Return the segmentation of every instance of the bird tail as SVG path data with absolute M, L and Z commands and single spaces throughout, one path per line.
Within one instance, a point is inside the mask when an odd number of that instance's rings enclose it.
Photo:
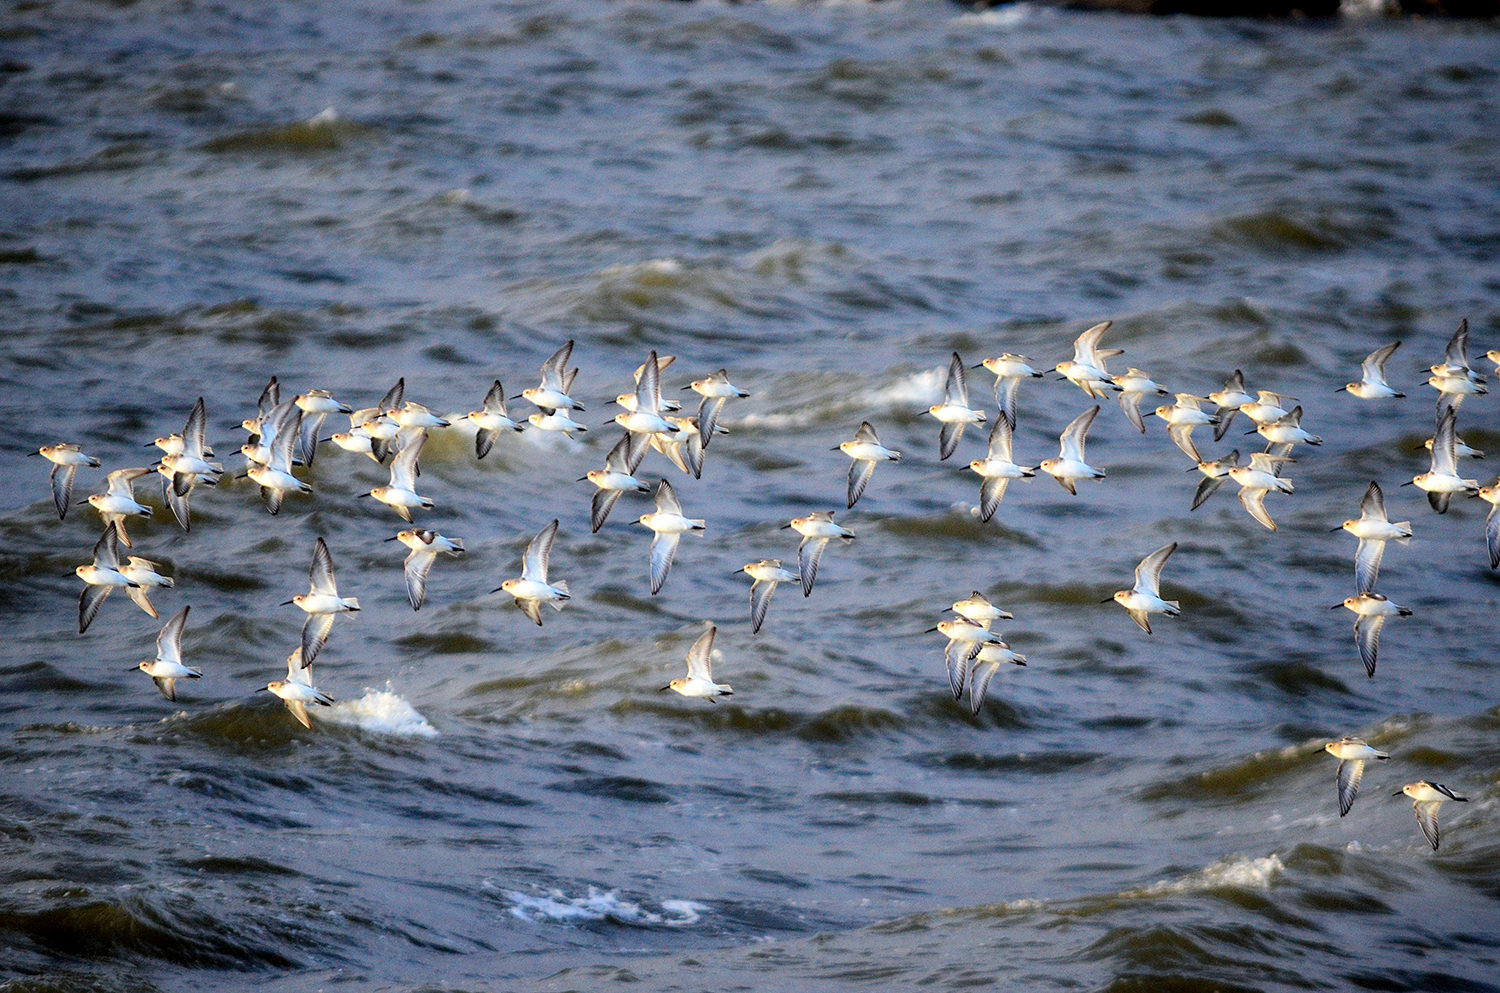
M 1180 602 L 1176 600 L 1172 600 L 1168 601 L 1164 601 L 1171 609 L 1170 613 L 1173 616 L 1180 614 Z

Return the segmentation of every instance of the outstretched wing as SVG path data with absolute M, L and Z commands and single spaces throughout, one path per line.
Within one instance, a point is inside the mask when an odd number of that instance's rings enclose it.
M 1367 676 L 1373 677 L 1376 667 L 1380 635 L 1385 618 L 1381 616 L 1360 615 L 1355 621 L 1354 626 L 1355 638 L 1362 661 L 1367 671 Z
M 650 567 L 651 583 L 651 594 L 655 595 L 662 587 L 666 580 L 679 543 L 680 535 L 676 533 L 657 532 L 652 542 Z
M 301 638 L 302 664 L 305 667 L 311 664 L 326 643 L 334 623 L 336 614 L 310 614 L 303 627 Z
M 1146 592 L 1159 598 L 1160 594 L 1160 575 L 1165 562 L 1176 549 L 1178 542 L 1173 542 L 1149 554 L 1140 562 L 1135 571 L 1135 589 Z
M 1364 769 L 1364 760 L 1340 760 L 1337 773 L 1338 797 L 1341 817 L 1346 816 L 1358 794 Z
M 809 595 L 817 577 L 819 562 L 830 538 L 804 537 L 798 548 L 798 559 L 801 585 L 805 597 Z
M 708 629 L 691 646 L 687 655 L 688 678 L 700 678 L 711 683 L 711 655 L 716 633 L 716 625 L 709 624 Z
M 543 584 L 547 583 L 550 554 L 559 526 L 559 519 L 554 519 L 539 532 L 528 545 L 523 565 L 523 579 L 530 580 Z
M 772 581 L 756 580 L 752 585 L 750 593 L 750 602 L 752 626 L 752 633 L 758 633 L 766 617 L 770 602 L 778 583 Z
M 405 560 L 404 567 L 405 584 L 409 600 L 415 610 L 419 610 L 425 601 L 427 576 L 438 555 L 435 551 L 426 551 L 413 549 Z
M 876 463 L 871 459 L 858 459 L 851 462 L 848 474 L 848 480 L 847 507 L 852 508 L 862 495 L 873 475 Z

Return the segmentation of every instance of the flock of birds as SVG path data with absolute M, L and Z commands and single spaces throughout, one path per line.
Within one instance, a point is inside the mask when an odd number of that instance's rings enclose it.
M 435 503 L 418 491 L 421 452 L 428 432 L 452 423 L 406 397 L 402 379 L 375 406 L 356 410 L 318 389 L 284 400 L 274 377 L 259 397 L 257 416 L 244 421 L 246 476 L 258 485 L 268 512 L 276 515 L 286 495 L 312 493 L 293 469 L 312 465 L 324 441 L 389 466 L 389 483 L 359 495 L 385 504 L 405 522 Z M 682 387 L 700 395 L 696 416 L 680 416 L 681 403 L 662 397 L 661 376 L 675 359 L 652 351 L 635 373 L 635 388 L 614 398 L 623 411 L 612 419 L 624 431 L 599 468 L 581 478 L 595 485 L 590 526 L 598 533 L 623 493 L 654 494 L 655 510 L 637 520 L 652 533 L 649 590 L 656 595 L 666 583 L 682 534 L 705 530 L 705 520 L 687 517 L 671 483 L 664 477 L 653 487 L 636 475 L 649 450 L 659 452 L 681 471 L 698 478 L 727 401 L 750 396 L 722 370 Z M 1277 530 L 1263 502 L 1269 493 L 1292 494 L 1295 486 L 1281 474 L 1296 446 L 1322 443 L 1302 427 L 1303 411 L 1293 398 L 1267 390 L 1248 392 L 1238 370 L 1220 391 L 1205 396 L 1183 393 L 1153 411 L 1202 477 L 1191 506 L 1195 511 L 1228 480 L 1240 485 L 1239 501 L 1256 522 Z M 112 591 L 121 587 L 144 612 L 158 619 L 150 591 L 174 585 L 155 562 L 131 554 L 122 563 L 120 547 L 133 548 L 126 521 L 154 516 L 134 495 L 134 484 L 154 471 L 162 477 L 163 500 L 184 532 L 190 530 L 189 499 L 196 488 L 215 485 L 226 471 L 206 441 L 206 409 L 200 397 L 181 431 L 153 441 L 162 454 L 155 465 L 110 471 L 105 491 L 87 498 L 106 524 L 90 562 L 74 570 L 85 585 L 79 600 L 79 632 L 86 632 Z M 989 430 L 987 455 L 967 466 L 981 478 L 978 514 L 986 522 L 995 515 L 1010 482 L 1045 471 L 1075 496 L 1077 480 L 1105 479 L 1105 470 L 1087 463 L 1086 438 L 1102 406 L 1086 408 L 1061 433 L 1059 454 L 1031 468 L 1014 462 L 1013 443 L 1020 383 L 1044 376 L 1025 355 L 1006 353 L 976 365 L 994 373 L 997 414 Z M 1439 392 L 1429 471 L 1413 478 L 1437 513 L 1445 513 L 1452 495 L 1479 496 L 1491 504 L 1485 531 L 1490 567 L 1500 569 L 1500 479 L 1485 488 L 1458 472 L 1458 458 L 1480 456 L 1456 435 L 1457 412 L 1466 396 L 1485 393 L 1485 377 L 1469 367 L 1466 320 L 1426 382 Z M 300 642 L 287 659 L 287 676 L 261 688 L 280 697 L 297 720 L 311 729 L 307 706 L 331 706 L 333 698 L 314 684 L 311 668 L 340 615 L 360 611 L 358 599 L 339 595 L 331 551 L 321 537 L 313 549 L 309 591 L 285 602 L 306 612 Z M 1388 521 L 1381 486 L 1372 480 L 1360 504 L 1360 516 L 1339 526 L 1359 540 L 1355 556 L 1356 594 L 1335 605 L 1353 611 L 1356 646 L 1370 678 L 1375 672 L 1381 627 L 1388 618 L 1412 614 L 1374 590 L 1386 542 L 1411 539 L 1411 523 Z M 1002 665 L 1027 665 L 991 626 L 1012 616 L 977 591 L 947 608 L 955 615 L 930 629 L 949 639 L 944 660 L 955 701 L 968 689 L 972 713 L 980 712 L 991 680 Z M 480 408 L 465 415 L 475 428 L 475 456 L 483 460 L 501 434 L 530 428 L 573 436 L 589 429 L 573 417 L 586 409 L 572 394 L 578 369 L 569 369 L 574 342 L 568 341 L 543 365 L 539 384 L 517 395 L 538 409 L 522 421 L 511 418 L 501 381 L 495 380 Z M 1092 326 L 1074 341 L 1074 357 L 1054 369 L 1093 400 L 1114 394 L 1130 424 L 1145 434 L 1141 400 L 1170 394 L 1139 368 L 1111 375 L 1106 362 L 1124 352 L 1099 347 L 1111 321 Z M 810 596 L 828 543 L 856 539 L 824 510 L 798 517 L 783 525 L 801 535 L 795 571 L 776 558 L 748 563 L 751 631 L 759 632 L 778 584 L 796 582 Z M 539 626 L 543 603 L 560 612 L 571 596 L 567 582 L 550 578 L 549 560 L 560 522 L 554 518 L 529 542 L 520 576 L 498 586 Z M 940 423 L 939 458 L 952 457 L 967 426 L 988 423 L 986 411 L 971 406 L 964 362 L 956 351 L 951 357 L 942 401 L 925 411 Z M 1178 545 L 1174 542 L 1145 555 L 1136 569 L 1133 586 L 1112 596 L 1148 636 L 1151 614 L 1178 616 L 1180 604 L 1161 597 L 1161 572 Z M 413 610 L 425 602 L 428 575 L 439 555 L 464 555 L 464 541 L 414 526 L 389 537 L 410 549 L 404 564 L 406 591 Z M 190 608 L 185 606 L 160 629 L 156 657 L 132 666 L 152 677 L 163 696 L 175 701 L 177 680 L 199 678 L 202 670 L 184 663 L 180 644 Z M 861 499 L 879 462 L 901 462 L 901 453 L 884 447 L 868 420 L 837 449 L 849 457 L 847 507 Z M 687 673 L 661 689 L 711 701 L 734 690 L 712 678 L 712 652 L 717 629 L 711 622 L 687 653 Z M 1366 761 L 1390 758 L 1357 737 L 1326 744 L 1336 759 L 1340 816 L 1352 809 Z M 67 515 L 77 470 L 101 466 L 75 443 L 58 443 L 33 453 L 52 461 L 52 496 L 60 519 Z M 1210 426 L 1218 442 L 1242 412 L 1267 445 L 1241 465 L 1239 449 L 1211 461 L 1200 455 L 1192 432 Z M 1438 809 L 1443 802 L 1467 800 L 1442 784 L 1423 780 L 1404 786 L 1426 840 L 1439 848 Z M 1376 349 L 1363 363 L 1361 379 L 1339 389 L 1370 402 L 1404 396 L 1386 381 L 1385 368 L 1400 341 Z M 335 414 L 350 417 L 349 429 L 321 440 L 324 421 Z M 1486 353 L 1500 373 L 1500 349 Z

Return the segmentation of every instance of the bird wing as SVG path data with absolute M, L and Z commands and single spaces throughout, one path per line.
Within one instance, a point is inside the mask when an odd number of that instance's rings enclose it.
M 1448 366 L 1464 369 L 1468 368 L 1468 320 L 1464 318 L 1448 343 L 1445 353 L 1445 362 Z
M 501 381 L 496 379 L 485 396 L 482 408 L 485 412 L 496 413 L 508 417 L 503 387 Z
M 195 477 L 191 474 L 176 474 L 170 479 L 164 479 L 163 492 L 165 501 L 171 510 L 179 525 L 185 532 L 190 531 L 189 506 L 189 497 Z M 175 484 L 175 475 L 187 476 L 188 483 L 186 491 L 179 493 Z
M 1381 629 L 1385 620 L 1384 616 L 1359 615 L 1354 622 L 1355 639 L 1368 676 L 1373 677 L 1376 667 Z
M 651 583 L 651 594 L 655 595 L 665 583 L 680 539 L 680 534 L 672 533 L 656 532 L 652 542 L 650 567 Z
M 1185 454 L 1196 462 L 1203 461 L 1191 437 L 1192 428 L 1197 425 L 1187 424 L 1171 424 L 1168 429 L 1169 437 Z
M 967 680 L 970 656 L 967 651 L 956 651 L 960 648 L 979 647 L 970 643 L 950 639 L 945 649 L 945 662 L 954 699 L 960 699 Z
M 1422 832 L 1434 851 L 1438 850 L 1440 842 L 1440 830 L 1437 818 L 1437 813 L 1442 801 L 1416 801 L 1413 806 L 1416 818 Z
M 1135 591 L 1140 592 L 1147 592 L 1159 598 L 1160 592 L 1160 575 L 1165 562 L 1177 548 L 1177 542 L 1173 542 L 1153 552 L 1141 560 L 1135 571 Z
M 1457 475 L 1456 460 L 1456 410 L 1449 408 L 1440 413 L 1433 440 L 1431 462 L 1432 471 L 1441 475 Z
M 1205 478 L 1199 485 L 1196 491 L 1190 510 L 1195 510 L 1219 490 L 1227 476 Z
M 799 545 L 798 554 L 798 562 L 802 589 L 805 597 L 809 595 L 816 579 L 820 560 L 829 540 L 828 538 L 804 537 Z
M 655 502 L 658 513 L 668 513 L 683 516 L 682 507 L 673 487 L 668 480 L 664 479 L 660 483 L 655 498 Z
M 717 420 L 727 402 L 727 397 L 705 397 L 700 403 L 698 414 L 699 432 L 702 437 L 704 447 L 708 444 L 717 424 Z
M 79 633 L 83 634 L 98 613 L 104 601 L 112 590 L 111 586 L 89 584 L 85 586 L 80 598 L 79 609 Z
M 1361 595 L 1373 592 L 1386 543 L 1384 539 L 1370 539 L 1360 538 L 1355 557 L 1355 570 L 1357 586 L 1357 592 Z
M 998 418 L 990 432 L 988 440 L 988 458 L 1000 460 L 1009 463 L 1013 463 L 1013 425 L 1007 422 L 1006 418 Z
M 1220 420 L 1215 426 L 1214 435 L 1214 439 L 1216 442 L 1222 439 L 1227 432 L 1235 416 L 1238 412 L 1239 408 L 1227 409 L 1220 407 L 1218 412 Z
M 630 475 L 633 471 L 628 464 L 633 433 L 627 432 L 611 449 L 606 456 L 604 467 L 607 472 L 615 472 Z
M 947 459 L 954 453 L 965 426 L 965 422 L 960 422 L 943 421 L 940 431 L 940 459 Z
M 323 538 L 319 537 L 316 542 L 309 572 L 311 593 L 338 596 L 335 579 L 333 561 L 329 550 Z
M 437 552 L 413 549 L 404 561 L 404 574 L 407 593 L 414 610 L 418 610 L 425 601 L 427 576 L 437 557 Z
M 206 411 L 204 397 L 199 397 L 194 405 L 186 422 L 183 434 L 183 454 L 195 459 L 201 459 L 205 456 L 206 442 Z
M 633 475 L 642 462 L 649 448 L 650 436 L 627 431 L 624 438 L 625 448 L 625 467 L 629 474 Z
M 482 459 L 488 454 L 499 434 L 499 430 L 481 428 L 475 434 L 475 449 L 477 458 Z
M 304 414 L 300 424 L 298 454 L 304 465 L 309 466 L 313 465 L 319 440 L 318 436 L 327 417 L 325 411 L 313 414 Z
M 852 508 L 865 490 L 872 476 L 876 466 L 875 460 L 865 459 L 856 459 L 851 462 L 848 473 L 847 507 Z
M 257 401 L 258 416 L 263 420 L 281 403 L 279 382 L 274 375 L 267 383 Z
M 1264 500 L 1267 490 L 1258 488 L 1242 487 L 1239 494 L 1239 498 L 1242 505 L 1253 518 L 1267 528 L 1273 531 L 1277 530 L 1277 526 L 1265 509 Z
M 982 521 L 987 522 L 993 517 L 1002 500 L 1010 481 L 1009 477 L 985 477 L 981 485 L 980 498 L 980 515 Z
M 185 606 L 170 619 L 160 632 L 157 641 L 157 657 L 159 661 L 181 663 L 181 640 L 190 606 Z
M 524 613 L 538 626 L 542 626 L 539 600 L 517 597 L 515 601 L 518 607 Z
M 566 392 L 564 381 L 567 363 L 569 362 L 574 345 L 574 341 L 570 339 L 554 353 L 541 367 L 541 386 L 546 389 L 553 389 L 562 392 Z
M 407 428 L 400 431 L 397 436 L 398 452 L 391 464 L 390 473 L 390 486 L 414 492 L 416 487 L 416 479 L 419 474 L 418 459 L 426 440 L 425 428 Z
M 1500 503 L 1493 506 L 1486 519 L 1486 540 L 1491 569 L 1500 568 L 1500 514 L 1495 513 L 1500 507 Z
M 64 519 L 70 502 L 77 467 L 72 465 L 62 465 L 54 464 L 50 478 L 55 507 L 59 515 L 59 519 Z
M 1388 519 L 1383 497 L 1383 492 L 1377 481 L 1372 481 L 1362 499 L 1360 504 L 1361 518 L 1370 520 L 1387 521 Z
M 93 553 L 94 559 L 93 563 L 96 567 L 118 571 L 120 565 L 119 558 L 119 548 L 116 530 L 113 526 L 107 526 L 96 545 Z
M 775 581 L 756 580 L 752 585 L 750 593 L 750 600 L 752 627 L 752 633 L 758 633 L 765 619 L 771 599 L 777 585 Z
M 1127 392 L 1120 393 L 1118 398 L 1122 410 L 1132 425 L 1138 429 L 1140 433 L 1145 434 L 1146 428 L 1139 407 L 1143 394 L 1136 392 Z
M 621 495 L 621 491 L 605 489 L 600 489 L 595 492 L 592 503 L 591 524 L 592 532 L 597 533 L 604 523 Z
M 336 614 L 310 614 L 302 629 L 301 640 L 302 663 L 304 667 L 310 665 L 325 645 L 334 623 Z
M 1128 612 L 1135 623 L 1148 635 L 1152 633 L 1148 614 L 1145 610 L 1132 609 L 1128 609 Z
M 1100 410 L 1100 406 L 1096 405 L 1077 416 L 1060 435 L 1060 458 L 1085 463 L 1085 449 L 1087 432 Z
M 1021 382 L 1021 377 L 1003 377 L 996 380 L 996 400 L 1001 416 L 1000 420 L 1005 421 L 1013 431 L 1016 423 L 1018 389 Z
M 688 678 L 699 678 L 712 683 L 711 668 L 711 655 L 716 635 L 716 626 L 710 623 L 708 628 L 691 646 L 687 654 Z
M 311 726 L 305 704 L 303 702 L 295 700 L 284 700 L 286 707 L 299 722 L 306 728 L 311 729 Z
M 1371 353 L 1362 363 L 1362 377 L 1365 382 L 1378 383 L 1384 382 L 1385 376 L 1385 366 L 1392 355 L 1402 343 L 1398 340 Z
M 380 412 L 390 411 L 402 407 L 404 399 L 404 377 L 401 377 L 383 397 L 379 405 Z
M 145 612 L 154 619 L 159 618 L 159 612 L 149 600 L 148 590 L 143 587 L 128 587 L 126 591 L 130 598 Z
M 559 519 L 554 519 L 539 532 L 528 545 L 524 560 L 522 578 L 546 585 L 547 581 L 550 555 L 559 526 Z
M 648 358 L 641 368 L 641 376 L 635 391 L 637 411 L 645 413 L 660 414 L 662 410 L 660 390 L 660 370 L 657 363 L 656 351 L 649 352 Z
M 962 360 L 957 352 L 952 352 L 944 392 L 945 404 L 967 408 L 969 404 L 969 398 L 966 380 L 966 374 Z
M 1112 321 L 1105 321 L 1090 328 L 1081 334 L 1074 342 L 1074 362 L 1080 363 L 1096 369 L 1102 369 L 1101 361 L 1097 353 L 1097 347 L 1102 336 L 1112 325 Z
M 266 426 L 262 443 L 268 447 L 270 456 L 269 466 L 284 472 L 290 472 L 294 459 L 294 449 L 299 443 L 299 428 L 303 413 L 294 401 L 285 401 L 276 408 Z
M 1364 761 L 1357 759 L 1352 760 L 1341 760 L 1337 770 L 1337 781 L 1340 812 L 1341 817 L 1346 816 L 1358 794 L 1364 769 Z
M 880 442 L 876 431 L 868 421 L 863 421 L 856 433 L 855 442 L 861 444 L 871 444 L 879 446 Z

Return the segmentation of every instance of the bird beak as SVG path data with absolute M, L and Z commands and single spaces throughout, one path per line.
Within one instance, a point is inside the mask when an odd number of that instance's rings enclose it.
M 362 498 L 371 496 L 371 493 L 362 493 L 356 495 L 356 498 Z
M 1183 471 L 1191 473 L 1198 470 L 1197 465 L 1190 467 Z
M 792 527 L 792 526 L 789 522 L 788 524 L 781 526 L 780 530 L 781 529 L 788 529 Z
M 292 604 L 296 601 L 292 600 L 288 600 L 279 605 L 283 606 Z
M 1330 606 L 1328 609 L 1337 609 L 1345 605 L 1341 602 Z
M 1114 598 L 1112 596 L 1111 598 L 1099 601 L 1102 604 L 1114 602 Z
M 135 666 L 129 667 L 122 671 L 129 672 L 136 671 L 139 667 L 139 665 Z
M 1401 483 L 1400 486 L 1405 486 L 1414 485 L 1414 481 L 1408 479 L 1408 481 Z
M 391 541 L 398 540 L 399 535 L 394 535 L 392 536 L 382 540 L 384 541 Z
M 931 633 L 936 632 L 940 629 L 936 628 L 938 627 L 934 627 L 929 629 L 925 629 L 924 633 Z
M 1341 386 L 1334 391 L 1337 392 L 1347 391 L 1347 386 Z
M 27 457 L 40 456 L 41 453 L 38 451 L 32 452 L 27 453 Z M 154 447 L 154 445 L 149 445 L 145 447 Z
M 587 481 L 588 477 L 586 475 L 585 477 L 581 477 L 575 481 L 581 482 L 582 481 Z
M 253 692 L 269 692 L 269 687 L 261 687 Z
M 497 588 L 490 591 L 491 594 L 499 592 L 503 590 L 503 586 L 498 588 Z
M 670 690 L 672 686 L 669 685 L 662 687 L 657 692 L 664 692 Z
M 149 449 L 156 447 L 154 443 L 149 443 L 143 446 L 144 448 Z M 29 453 L 34 455 L 39 453 Z
M 1329 533 L 1337 532 L 1343 530 L 1342 524 L 1341 526 L 1329 529 Z
M 1391 796 L 1399 796 L 1403 795 L 1404 791 L 1397 791 L 1393 793 L 1392 792 Z

